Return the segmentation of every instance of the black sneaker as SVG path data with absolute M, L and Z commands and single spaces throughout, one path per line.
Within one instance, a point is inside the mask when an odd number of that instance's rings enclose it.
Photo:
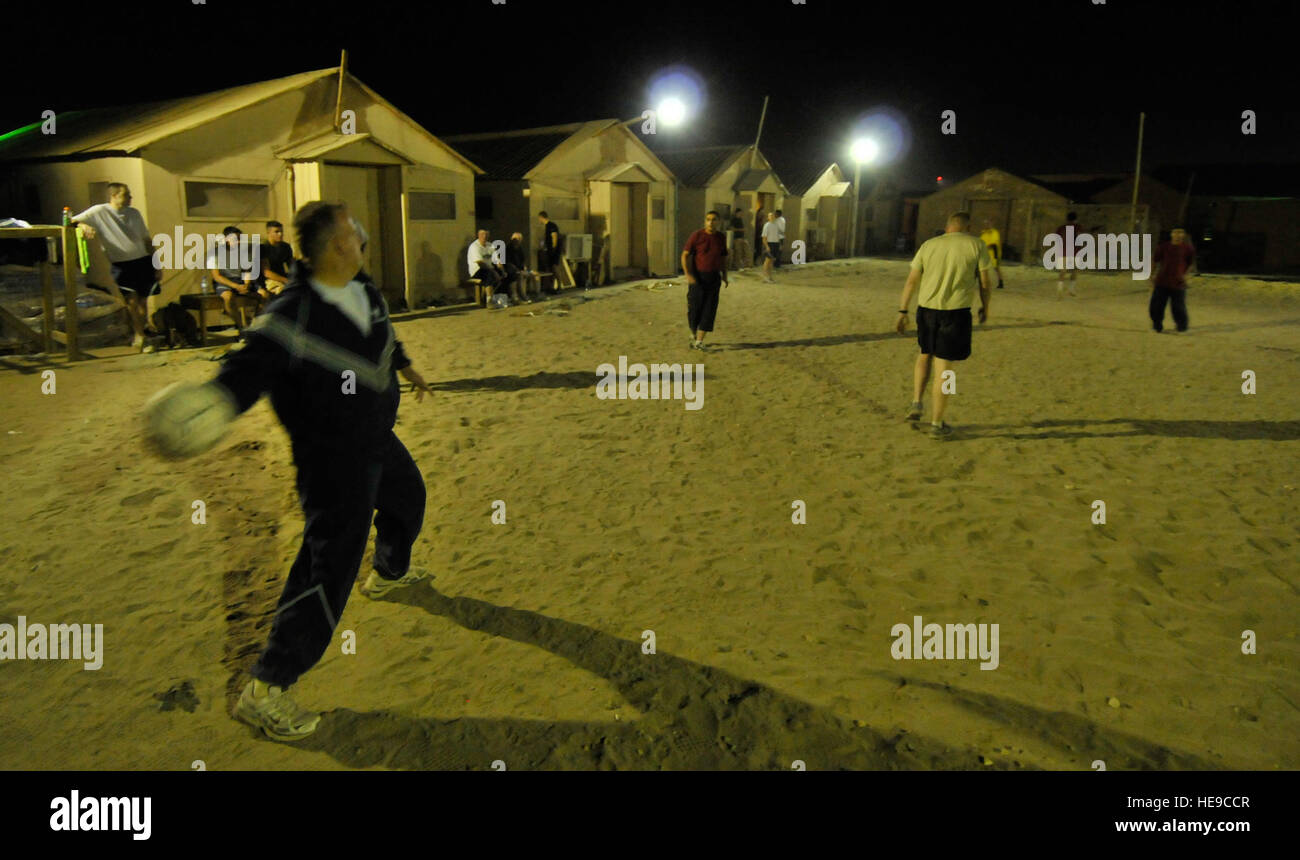
M 954 432 L 952 427 L 945 422 L 937 425 L 932 424 L 930 428 L 930 436 L 936 439 L 943 439 L 951 436 Z

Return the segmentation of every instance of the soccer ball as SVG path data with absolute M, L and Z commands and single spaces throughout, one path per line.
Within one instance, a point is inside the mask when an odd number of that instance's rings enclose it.
M 197 385 L 190 383 L 174 383 L 154 394 L 145 406 L 146 438 L 159 454 L 170 459 L 178 459 L 194 456 L 208 450 L 218 442 L 236 416 L 236 408 L 229 395 L 215 383 Z

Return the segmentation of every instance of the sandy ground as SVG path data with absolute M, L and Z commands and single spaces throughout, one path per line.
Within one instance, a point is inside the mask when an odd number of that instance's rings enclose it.
M 905 262 L 818 263 L 781 272 L 776 286 L 742 273 L 723 294 L 713 355 L 686 350 L 684 286 L 623 285 L 565 297 L 568 314 L 471 310 L 398 322 L 397 333 L 438 394 L 431 402 L 405 397 L 397 430 L 425 473 L 430 499 L 416 558 L 438 571 L 434 583 L 372 602 L 355 591 L 339 627 L 356 635 L 355 655 L 336 644 L 295 689 L 300 702 L 326 712 L 317 734 L 296 746 L 271 742 L 228 716 L 302 534 L 286 437 L 264 399 L 213 452 L 177 466 L 148 457 L 139 441 L 141 403 L 167 382 L 210 378 L 214 348 L 56 365 L 57 393 L 41 394 L 41 363 L 5 360 L 0 371 L 1 622 L 104 624 L 104 667 L 85 672 L 77 662 L 19 661 L 0 663 L 0 768 L 256 769 L 415 768 L 750 768 L 1034 768 L 1300 768 L 1300 566 L 1297 562 L 1300 432 L 1300 285 L 1201 277 L 1190 294 L 1192 333 L 1154 335 L 1145 319 L 1146 285 L 1116 276 L 1081 275 L 1079 298 L 1057 302 L 1051 274 L 1011 267 L 958 378 L 948 417 L 960 435 L 938 442 L 904 423 L 916 340 L 892 333 Z M 597 400 L 595 368 L 622 355 L 634 362 L 704 361 L 705 408 L 690 412 L 681 401 Z M 983 672 L 973 660 L 893 660 L 891 628 L 918 615 L 927 622 L 999 624 L 999 668 Z M 193 500 L 206 502 L 207 524 L 190 524 Z M 1242 370 L 1256 372 L 1258 394 L 1242 394 Z M 793 500 L 807 503 L 807 524 L 791 523 Z M 1258 654 L 1242 654 L 1244 630 L 1258 636 Z M 1093 524 L 1093 500 L 1107 503 L 1107 523 Z M 496 499 L 506 502 L 507 524 L 490 521 Z M 654 631 L 656 653 L 643 653 L 643 631 Z

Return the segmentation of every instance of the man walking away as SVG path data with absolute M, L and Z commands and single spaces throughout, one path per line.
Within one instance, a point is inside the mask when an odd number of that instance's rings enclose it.
M 901 334 L 906 331 L 908 307 L 914 293 L 920 288 L 917 312 L 917 327 L 920 352 L 914 367 L 914 396 L 906 417 L 910 421 L 919 420 L 922 414 L 922 398 L 931 374 L 937 377 L 933 390 L 931 434 L 938 439 L 952 434 L 952 428 L 943 421 L 947 395 L 943 391 L 943 375 L 954 362 L 965 360 L 971 354 L 972 322 L 970 309 L 973 303 L 977 269 L 981 304 L 978 317 L 981 324 L 986 321 L 990 297 L 990 260 L 986 244 L 968 233 L 970 214 L 958 211 L 949 218 L 945 233 L 924 242 L 915 255 L 900 301 L 896 330 Z
M 720 215 L 711 209 L 705 216 L 705 227 L 692 233 L 685 244 L 681 258 L 681 264 L 688 280 L 688 324 L 692 334 L 690 348 L 708 351 L 704 343 L 705 334 L 713 330 L 722 285 L 729 286 L 726 265 L 727 254 L 725 236 L 720 230 Z
M 1187 233 L 1181 226 L 1171 230 L 1170 240 L 1161 243 L 1155 251 L 1154 258 L 1157 268 L 1152 280 L 1152 288 L 1149 305 L 1149 313 L 1155 332 L 1162 333 L 1166 305 L 1168 301 L 1178 332 L 1187 332 L 1189 321 L 1185 302 L 1186 292 L 1186 278 L 1196 259 L 1195 248 L 1187 238 Z

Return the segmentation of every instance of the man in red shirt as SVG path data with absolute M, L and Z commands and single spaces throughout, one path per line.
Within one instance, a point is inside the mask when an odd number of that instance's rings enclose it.
M 1188 316 L 1185 303 L 1186 285 L 1185 279 L 1195 260 L 1195 248 L 1187 239 L 1186 231 L 1181 227 L 1172 229 L 1170 240 L 1161 243 L 1155 251 L 1154 260 L 1157 268 L 1152 280 L 1152 289 L 1149 306 L 1149 313 L 1155 332 L 1162 333 L 1166 305 L 1168 301 L 1178 332 L 1185 332 L 1188 327 Z
M 704 343 L 705 332 L 712 332 L 719 301 L 721 286 L 728 285 L 726 263 L 727 252 L 725 235 L 719 230 L 720 216 L 717 211 L 711 210 L 706 213 L 704 228 L 693 232 L 685 244 L 681 258 L 681 264 L 688 280 L 688 324 L 692 333 L 690 348 L 708 351 Z

